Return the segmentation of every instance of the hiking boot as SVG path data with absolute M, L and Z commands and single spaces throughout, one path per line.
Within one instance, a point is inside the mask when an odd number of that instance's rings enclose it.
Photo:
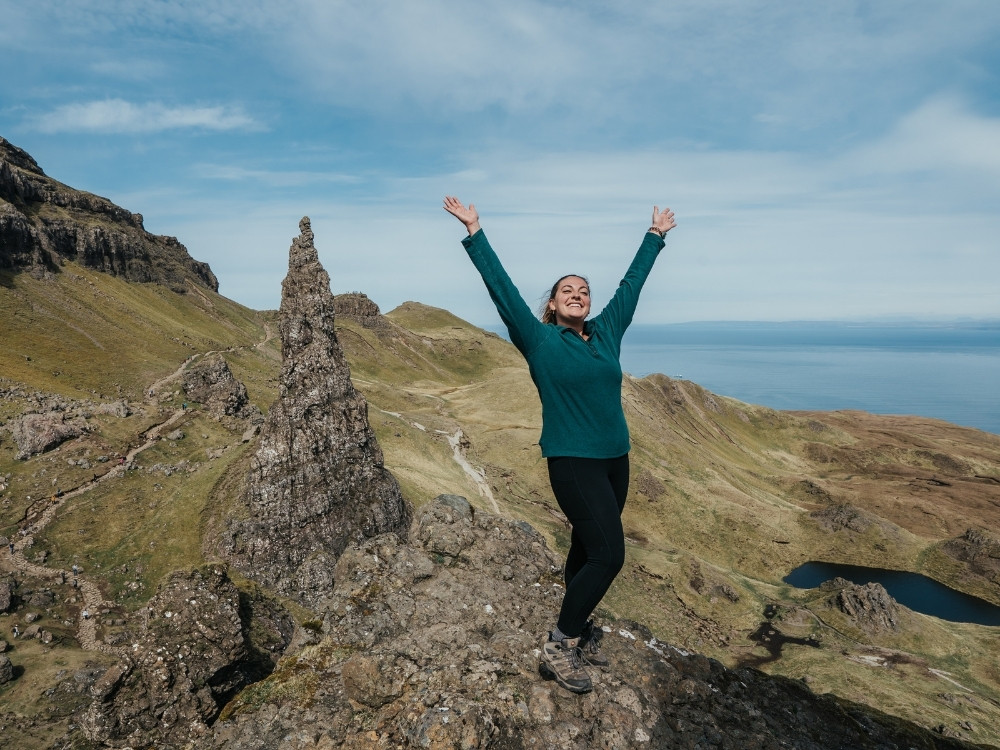
M 569 638 L 559 641 L 551 640 L 551 634 L 543 645 L 539 669 L 543 675 L 554 680 L 561 686 L 574 693 L 585 693 L 592 690 L 592 682 L 584 667 L 581 652 L 579 647 L 580 638 Z
M 604 634 L 603 630 L 595 626 L 593 620 L 589 620 L 586 624 L 580 638 L 579 648 L 581 652 L 584 662 L 588 665 L 605 669 L 609 667 L 610 663 L 606 656 L 600 651 L 600 642 Z

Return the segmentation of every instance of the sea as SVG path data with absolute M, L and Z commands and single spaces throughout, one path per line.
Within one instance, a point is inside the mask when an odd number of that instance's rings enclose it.
M 715 393 L 782 410 L 861 410 L 873 413 L 930 417 L 1000 435 L 1000 320 L 994 321 L 931 323 L 774 322 L 714 322 L 655 325 L 632 324 L 622 344 L 622 368 L 638 378 L 655 372 L 694 382 Z
M 934 418 L 1000 435 L 1000 320 L 983 321 L 882 323 L 876 322 L 707 322 L 654 325 L 633 324 L 626 333 L 621 354 L 622 369 L 639 378 L 655 372 L 694 382 L 715 393 L 747 402 L 784 410 L 861 410 L 878 414 L 911 415 Z M 506 337 L 503 326 L 489 328 Z

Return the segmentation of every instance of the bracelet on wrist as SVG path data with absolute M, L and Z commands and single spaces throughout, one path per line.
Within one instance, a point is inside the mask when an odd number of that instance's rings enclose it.
M 665 237 L 666 232 L 652 225 L 647 231 L 647 233 L 654 233 L 660 236 L 661 239 Z

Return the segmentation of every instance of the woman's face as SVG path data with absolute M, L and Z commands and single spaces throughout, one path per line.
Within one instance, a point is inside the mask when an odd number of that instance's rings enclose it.
M 549 308 L 555 312 L 557 324 L 573 327 L 574 324 L 582 323 L 589 314 L 591 305 L 589 286 L 585 280 L 577 276 L 568 276 L 558 282 L 554 297 L 548 301 Z

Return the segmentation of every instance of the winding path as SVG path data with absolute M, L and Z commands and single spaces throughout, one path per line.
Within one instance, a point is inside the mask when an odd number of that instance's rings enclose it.
M 60 583 L 75 577 L 82 599 L 80 611 L 95 613 L 102 608 L 114 606 L 114 602 L 106 600 L 95 582 L 79 573 L 75 575 L 63 569 L 57 569 L 30 562 L 25 553 L 34 546 L 34 536 L 46 527 L 55 517 L 58 510 L 70 499 L 81 496 L 104 482 L 123 476 L 137 455 L 154 445 L 163 431 L 178 422 L 189 411 L 183 408 L 174 411 L 166 420 L 140 433 L 143 443 L 127 452 L 124 463 L 115 466 L 107 472 L 51 499 L 37 516 L 31 517 L 30 509 L 26 512 L 25 525 L 12 539 L 13 553 L 0 553 L 0 569 L 10 572 L 18 571 L 35 577 L 54 580 Z M 77 622 L 77 639 L 82 649 L 122 656 L 126 655 L 127 649 L 111 646 L 97 638 L 97 618 L 79 616 Z M 156 381 L 146 389 L 147 402 L 152 401 L 157 390 L 180 377 L 184 371 L 195 359 L 219 352 L 214 350 L 189 356 L 174 372 Z M 264 323 L 265 337 L 253 347 L 259 348 L 275 337 L 273 329 Z M 234 347 L 223 351 L 230 352 L 242 347 Z

